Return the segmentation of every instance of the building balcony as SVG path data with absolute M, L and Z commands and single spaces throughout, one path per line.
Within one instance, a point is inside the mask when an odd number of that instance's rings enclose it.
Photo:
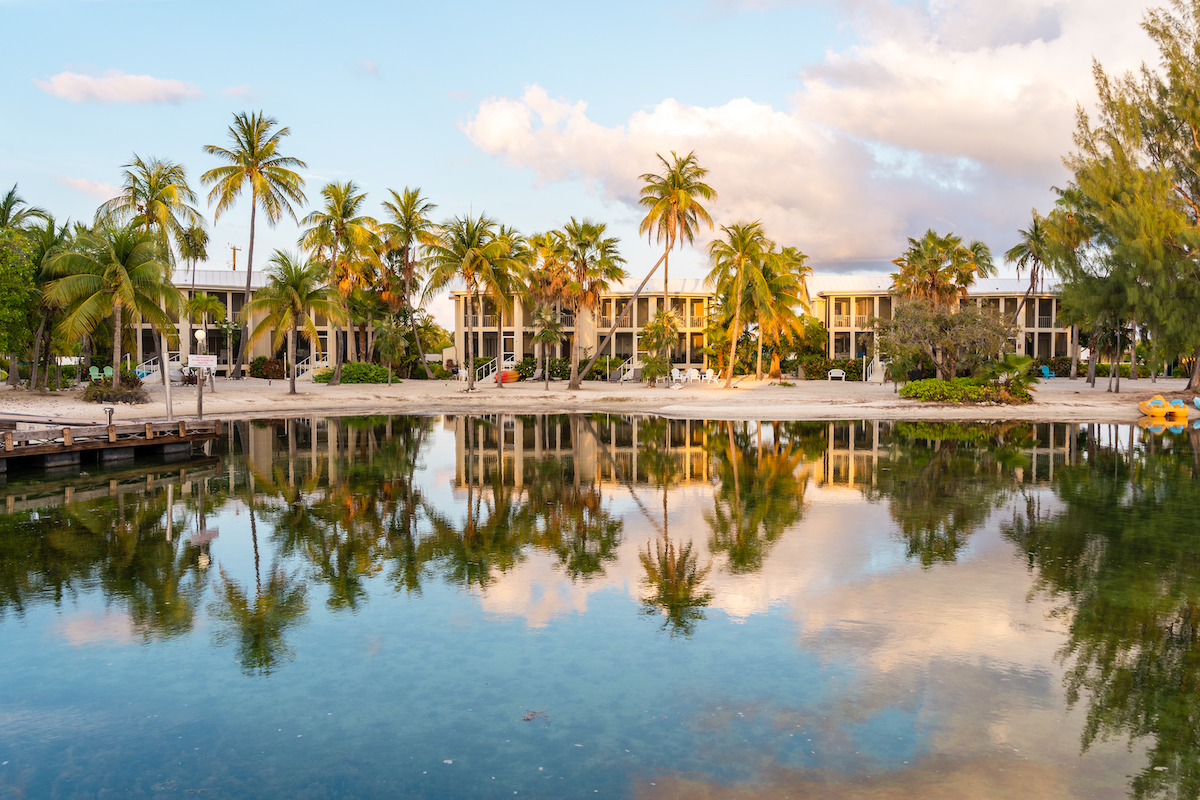
M 854 320 L 854 327 L 860 329 L 866 329 L 868 326 L 869 315 L 855 315 Z
M 833 327 L 838 328 L 847 328 L 851 327 L 851 316 L 843 314 L 833 314 Z
M 482 315 L 475 314 L 471 315 L 464 315 L 464 319 L 469 326 L 473 328 L 488 327 L 495 327 L 497 324 L 498 315 Z
M 1054 328 L 1054 320 L 1052 316 L 1040 316 L 1037 318 L 1038 324 L 1038 328 Z
M 706 318 L 702 316 L 690 316 L 688 320 L 690 328 L 697 329 L 701 329 L 706 327 Z

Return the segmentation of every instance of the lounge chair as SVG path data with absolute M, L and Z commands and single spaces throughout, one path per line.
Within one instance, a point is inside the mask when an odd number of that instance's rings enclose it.
M 90 366 L 89 371 L 90 381 L 99 381 L 101 378 L 101 373 L 98 367 L 94 366 Z
M 701 381 L 701 376 L 699 370 L 695 368 L 689 368 L 686 374 L 686 380 L 688 383 Z
M 831 381 L 835 379 L 840 380 L 844 382 L 846 379 L 846 373 L 844 370 L 835 368 L 828 371 L 826 379 Z
M 103 374 L 105 378 L 112 379 L 113 377 L 113 370 L 111 366 L 106 366 L 103 370 Z
M 1047 366 L 1043 365 L 1039 368 L 1044 379 L 1057 378 L 1056 374 L 1050 370 Z
M 702 379 L 702 383 L 717 383 L 717 375 L 715 370 L 711 368 L 705 370 Z

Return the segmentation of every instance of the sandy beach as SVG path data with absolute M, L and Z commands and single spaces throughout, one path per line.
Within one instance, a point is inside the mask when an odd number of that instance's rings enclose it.
M 793 387 L 741 378 L 728 391 L 723 386 L 691 383 L 679 389 L 587 381 L 580 391 L 569 391 L 565 382 L 552 382 L 547 392 L 541 383 L 486 384 L 467 394 L 461 382 L 409 380 L 389 385 L 344 385 L 333 387 L 304 381 L 297 384 L 297 395 L 288 395 L 288 382 L 253 379 L 217 382 L 216 391 L 204 391 L 204 417 L 223 419 L 381 413 L 556 413 L 577 412 L 641 413 L 686 418 L 821 420 L 825 419 L 1016 420 L 1128 423 L 1141 418 L 1135 403 L 1157 394 L 1182 397 L 1191 405 L 1192 393 L 1185 391 L 1186 379 L 1122 381 L 1120 394 L 1108 393 L 1104 379 L 1093 389 L 1082 379 L 1057 378 L 1040 383 L 1033 404 L 1022 406 L 950 406 L 898 398 L 891 384 L 829 381 L 797 381 Z M 0 414 L 99 422 L 105 420 L 103 405 L 81 402 L 79 391 L 35 392 L 5 386 L 0 391 Z M 125 421 L 161 420 L 167 418 L 162 384 L 147 384 L 151 401 L 142 405 L 115 405 L 114 419 Z M 173 408 L 176 418 L 196 417 L 196 387 L 173 386 Z

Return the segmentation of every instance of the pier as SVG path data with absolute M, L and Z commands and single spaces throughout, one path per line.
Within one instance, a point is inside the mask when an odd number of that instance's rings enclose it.
M 0 476 L 8 471 L 10 461 L 17 460 L 22 466 L 49 468 L 73 467 L 80 465 L 85 454 L 106 465 L 134 458 L 139 453 L 149 452 L 165 455 L 190 456 L 194 444 L 216 439 L 222 434 L 222 423 L 218 420 L 153 422 L 112 425 L 68 426 L 30 430 L 3 430 L 0 434 L 4 445 L 0 453 Z

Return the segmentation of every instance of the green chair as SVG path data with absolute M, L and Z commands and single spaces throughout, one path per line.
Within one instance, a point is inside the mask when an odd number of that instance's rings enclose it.
M 101 376 L 100 370 L 95 366 L 91 366 L 89 369 L 90 380 L 94 382 L 100 380 Z
M 113 379 L 113 370 L 111 366 L 106 366 L 103 371 L 104 377 L 109 379 Z

